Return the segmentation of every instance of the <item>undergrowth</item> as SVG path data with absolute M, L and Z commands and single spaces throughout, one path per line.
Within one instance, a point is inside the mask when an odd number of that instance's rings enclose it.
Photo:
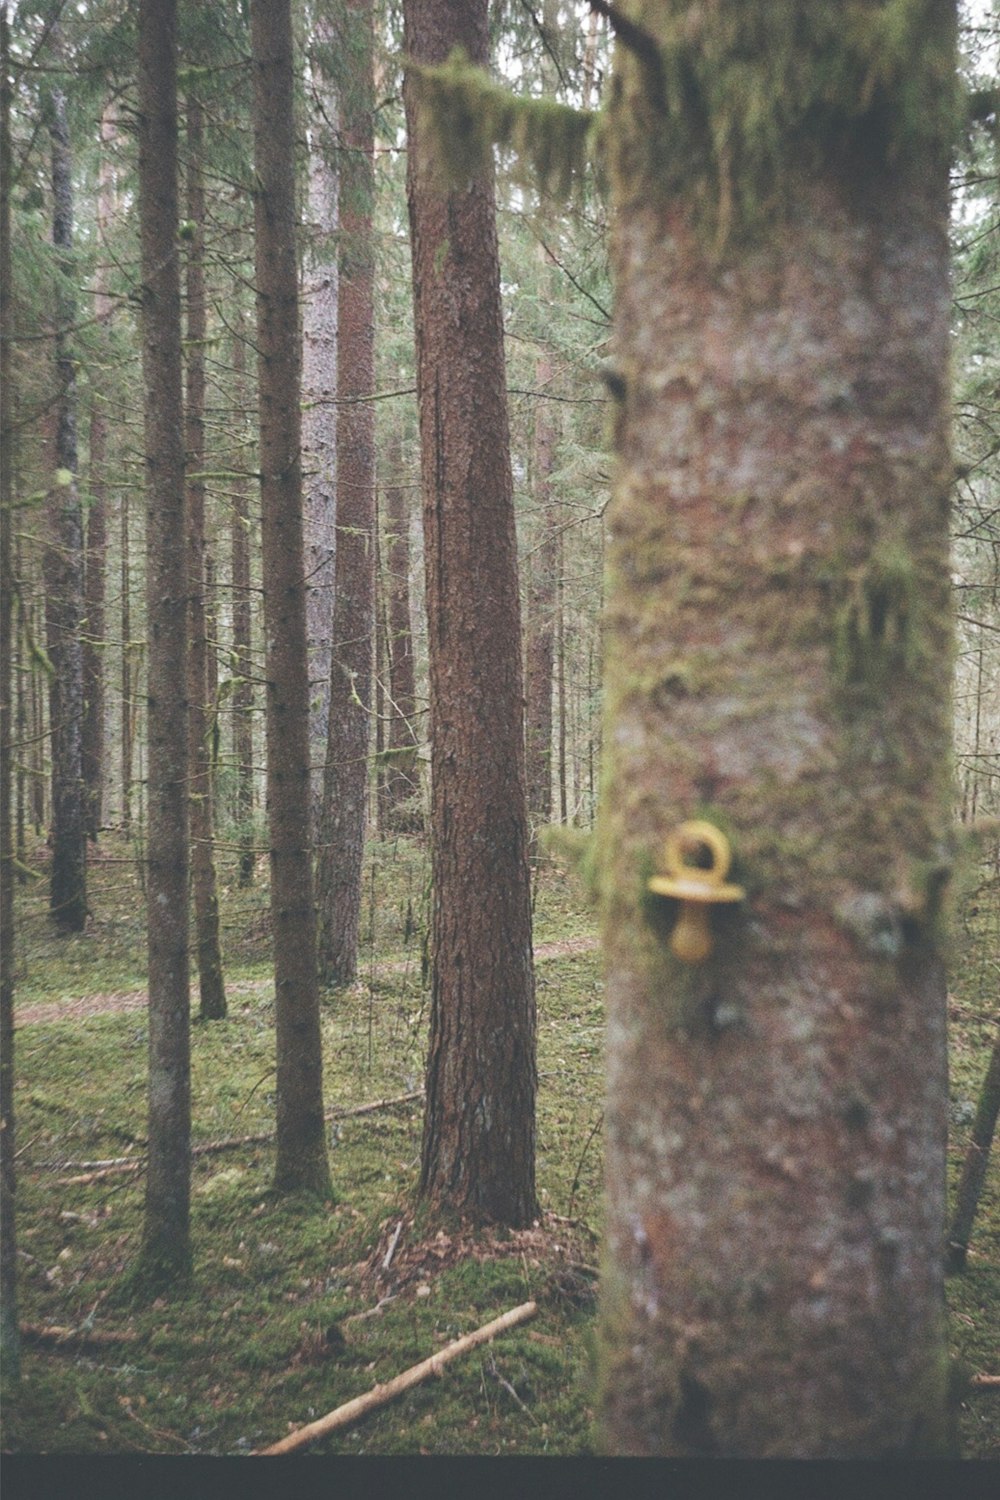
M 20 1386 L 5 1393 L 3 1447 L 19 1453 L 248 1454 L 389 1378 L 513 1306 L 534 1298 L 536 1318 L 449 1365 L 447 1371 L 311 1451 L 352 1454 L 586 1454 L 592 1441 L 591 1346 L 600 1226 L 603 996 L 593 920 L 579 888 L 551 865 L 534 882 L 539 1017 L 538 1224 L 524 1231 L 483 1233 L 429 1223 L 414 1207 L 428 1002 L 424 983 L 427 861 L 411 840 L 374 845 L 367 879 L 360 981 L 322 998 L 325 1086 L 336 1203 L 273 1196 L 274 1037 L 265 888 L 239 889 L 234 868 L 221 867 L 229 1017 L 192 1026 L 194 1278 L 185 1294 L 144 1307 L 128 1302 L 126 1273 L 141 1235 L 144 1177 L 127 1159 L 143 1156 L 146 1106 L 142 901 L 128 847 L 107 835 L 90 879 L 93 916 L 83 936 L 56 938 L 46 916 L 44 879 L 19 888 L 17 1082 L 19 1314 L 25 1328 Z M 952 1004 L 951 1171 L 956 1178 L 993 1035 L 1000 902 L 969 899 L 959 919 Z M 954 1355 L 968 1371 L 995 1370 L 1000 1308 L 1000 1186 L 994 1161 L 985 1188 L 966 1273 L 949 1281 Z M 967 1456 L 1000 1457 L 1000 1403 L 994 1393 L 964 1396 L 960 1422 Z

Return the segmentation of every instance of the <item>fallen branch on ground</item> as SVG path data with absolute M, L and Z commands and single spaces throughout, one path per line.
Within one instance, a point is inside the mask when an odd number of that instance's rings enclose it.
M 135 1342 L 137 1335 L 132 1331 L 100 1330 L 22 1323 L 19 1328 L 22 1338 L 33 1343 L 55 1346 L 84 1344 L 99 1347 Z
M 386 1404 L 432 1375 L 440 1375 L 448 1362 L 534 1316 L 537 1311 L 537 1302 L 530 1301 L 511 1310 L 469 1334 L 455 1340 L 440 1351 L 385 1383 L 376 1385 L 371 1391 L 338 1407 L 323 1417 L 300 1428 L 275 1444 L 257 1452 L 257 1456 L 273 1456 L 287 1453 L 308 1446 L 322 1437 L 351 1425 L 369 1412 Z
M 77 1185 L 91 1183 L 113 1175 L 128 1172 L 137 1172 L 145 1165 L 146 1157 L 123 1157 L 100 1162 L 65 1162 L 51 1165 L 62 1170 L 69 1168 L 96 1168 L 79 1175 L 56 1179 L 60 1185 Z M 325 1112 L 324 1119 L 329 1120 L 360 1117 L 385 1109 L 417 1101 L 423 1097 L 423 1090 L 371 1102 L 356 1107 L 333 1109 Z M 274 1131 L 194 1145 L 191 1150 L 191 1159 L 245 1146 L 265 1144 L 274 1139 Z M 36 1171 L 51 1164 L 37 1164 Z
M 993 1375 L 980 1373 L 972 1376 L 969 1383 L 971 1388 L 975 1390 L 1000 1390 L 1000 1375 Z

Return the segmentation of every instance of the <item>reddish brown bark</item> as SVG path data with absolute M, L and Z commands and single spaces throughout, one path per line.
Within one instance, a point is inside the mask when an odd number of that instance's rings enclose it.
M 432 753 L 433 981 L 420 1191 L 437 1207 L 520 1226 L 536 1213 L 534 1172 L 535 1022 L 528 871 L 519 606 L 493 186 L 490 175 L 447 195 L 429 182 L 419 119 L 407 85 L 408 195 L 412 245 L 430 674 L 430 728 Z M 409 0 L 404 9 L 407 53 L 420 62 L 442 62 L 458 44 L 480 65 L 488 60 L 486 0 Z

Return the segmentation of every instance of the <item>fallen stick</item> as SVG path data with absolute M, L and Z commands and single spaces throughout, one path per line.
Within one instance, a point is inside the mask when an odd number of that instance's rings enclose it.
M 370 1391 L 343 1404 L 324 1416 L 298 1429 L 273 1445 L 256 1452 L 255 1456 L 274 1456 L 291 1452 L 309 1445 L 322 1437 L 351 1425 L 371 1411 L 379 1408 L 433 1375 L 440 1375 L 448 1362 L 531 1318 L 537 1313 L 537 1302 L 530 1301 L 511 1310 L 469 1334 L 453 1341 L 443 1349 L 383 1384 L 378 1384 Z
M 59 1185 L 75 1185 L 92 1183 L 109 1176 L 138 1171 L 145 1165 L 146 1157 L 122 1157 L 94 1163 L 79 1163 L 65 1162 L 58 1165 L 58 1169 L 65 1170 L 71 1167 L 93 1167 L 98 1169 L 79 1175 L 56 1179 Z M 333 1109 L 325 1112 L 324 1118 L 328 1120 L 354 1118 L 422 1099 L 423 1090 L 347 1108 Z M 264 1144 L 274 1139 L 273 1131 L 199 1144 L 191 1147 L 191 1159 L 209 1154 L 214 1154 L 244 1146 Z M 39 1163 L 34 1170 L 46 1169 L 55 1164 Z
M 972 1389 L 977 1390 L 1000 1390 L 1000 1375 L 993 1375 L 980 1373 L 972 1376 L 969 1383 Z
M 24 1339 L 33 1343 L 56 1346 L 84 1344 L 99 1347 L 135 1342 L 137 1335 L 130 1331 L 101 1330 L 21 1323 L 19 1330 Z

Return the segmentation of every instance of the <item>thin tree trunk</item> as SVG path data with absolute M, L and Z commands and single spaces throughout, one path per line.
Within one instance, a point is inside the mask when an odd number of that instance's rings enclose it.
M 950 829 L 949 314 L 945 100 L 953 67 L 952 6 L 929 7 L 911 38 L 882 34 L 878 79 L 853 5 L 775 7 L 732 0 L 709 7 L 685 3 L 628 8 L 652 30 L 636 55 L 619 42 L 606 139 L 617 198 L 615 359 L 617 476 L 609 521 L 605 766 L 597 842 L 608 1003 L 607 1220 L 599 1351 L 603 1443 L 616 1454 L 757 1458 L 895 1458 L 945 1452 L 949 1441 L 942 1263 L 947 1099 L 945 999 L 938 927 Z M 648 890 L 670 833 L 696 816 L 729 834 L 746 904 L 714 917 L 715 947 L 698 962 L 684 962 L 670 949 L 677 904 Z
M 309 715 L 299 398 L 300 388 L 294 182 L 293 51 L 290 0 L 252 0 L 250 9 L 254 87 L 254 147 L 257 187 L 255 202 L 260 451 L 267 697 L 267 780 L 271 853 L 271 903 L 275 972 L 277 1048 L 277 1121 L 276 1190 L 331 1191 L 323 1120 L 322 1063 L 310 833 Z
M 373 118 L 373 14 L 371 0 L 344 0 L 342 48 L 352 65 L 340 93 L 343 154 L 340 176 L 340 240 L 338 320 L 337 525 L 333 643 L 330 669 L 330 707 L 318 867 L 320 977 L 334 985 L 352 984 L 357 974 L 362 868 L 368 796 L 368 758 L 372 710 L 372 675 L 374 639 L 375 505 L 374 326 L 372 213 L 374 193 Z
M 130 564 L 129 489 L 123 486 L 120 499 L 120 570 L 121 654 L 121 731 L 120 754 L 121 784 L 121 826 L 123 835 L 128 838 L 131 832 L 135 708 L 134 704 L 136 688 L 133 669 L 134 650 L 131 635 L 131 568 Z
M 139 191 L 143 311 L 143 371 L 145 390 L 146 510 L 147 746 L 146 869 L 149 1011 L 149 1141 L 143 1241 L 138 1270 L 150 1291 L 182 1282 L 190 1272 L 190 1011 L 188 933 L 189 863 L 187 594 L 186 536 L 177 159 L 176 0 L 141 0 L 139 15 Z
M 947 1237 L 946 1269 L 952 1273 L 965 1269 L 969 1245 L 1000 1110 L 1000 1030 L 998 1030 L 981 1090 L 960 1180 L 953 1214 Z
M 338 108 L 330 73 L 335 61 L 330 52 L 335 46 L 332 23 L 324 16 L 316 16 L 310 67 L 313 100 L 310 115 L 308 196 L 309 238 L 305 247 L 304 292 L 302 316 L 302 428 L 306 610 L 310 688 L 310 744 L 313 817 L 321 818 L 330 708 L 330 669 L 335 592 L 337 477 L 338 272 L 336 245 L 339 189 L 337 167 Z
M 81 629 L 83 614 L 83 515 L 77 479 L 76 383 L 71 331 L 77 313 L 74 286 L 72 172 L 64 92 L 58 87 L 51 94 L 51 123 L 53 214 L 52 238 L 58 254 L 61 285 L 56 301 L 56 373 L 58 389 L 55 410 L 54 478 L 47 502 L 47 538 L 44 556 L 47 647 L 53 670 L 50 682 L 50 725 L 52 752 L 52 851 L 49 912 L 62 931 L 82 931 L 86 921 L 86 826 L 82 755 L 83 699 L 83 659 Z M 52 27 L 53 47 L 59 56 L 59 23 Z
M 249 487 L 244 475 L 245 451 L 242 445 L 236 457 L 231 536 L 232 616 L 235 686 L 232 699 L 234 757 L 236 765 L 236 818 L 240 845 L 239 884 L 244 887 L 252 884 L 255 870 L 254 837 L 253 711 L 254 707 L 250 551 L 251 521 Z M 233 340 L 233 366 L 238 410 L 245 410 L 245 339 L 238 329 Z
M 191 93 L 187 100 L 187 212 L 188 228 L 186 276 L 187 311 L 185 429 L 187 473 L 188 667 L 191 867 L 201 1020 L 225 1018 L 227 1010 L 220 943 L 219 910 L 214 854 L 212 715 L 209 705 L 205 591 L 206 566 L 205 547 L 205 351 L 207 323 L 204 259 L 205 203 L 203 176 L 203 113 L 200 101 Z
M 407 185 L 412 247 L 429 646 L 432 767 L 432 997 L 420 1192 L 437 1209 L 520 1226 L 535 1215 L 535 1006 L 532 962 L 519 600 L 493 180 L 483 175 L 464 190 L 443 194 L 431 182 L 411 80 L 404 89 L 408 135 Z M 486 0 L 406 0 L 406 53 L 419 62 L 443 62 L 458 44 L 476 64 L 488 64 L 488 29 Z
M 11 545 L 13 492 L 12 471 L 12 268 L 10 194 L 12 158 L 11 141 L 11 92 L 8 7 L 5 0 L 0 6 L 0 301 L 0 1354 L 6 1379 L 16 1384 L 20 1375 L 20 1346 L 17 1294 L 17 1248 L 15 1214 L 14 1015 L 15 958 L 14 947 L 14 849 L 12 844 L 11 803 L 13 767 L 12 722 L 12 638 L 14 583 Z
M 531 560 L 525 655 L 526 727 L 526 760 L 529 813 L 536 827 L 552 821 L 553 675 L 559 532 L 552 502 L 550 478 L 554 462 L 555 430 L 547 399 L 538 399 L 535 416 L 534 453 L 534 502 L 537 514 L 536 539 Z M 554 378 L 551 359 L 546 350 L 537 357 L 535 383 L 540 392 L 546 391 Z
M 105 408 L 105 392 L 95 388 L 91 396 L 89 445 L 90 485 L 84 582 L 85 632 L 83 640 L 84 707 L 81 756 L 86 796 L 86 826 L 89 839 L 96 842 L 102 824 L 104 785 L 105 642 L 105 592 L 107 559 L 108 491 L 106 461 L 108 423 Z M 115 107 L 109 104 L 103 112 L 101 123 L 102 154 L 98 178 L 97 221 L 98 242 L 103 252 L 114 209 L 114 174 L 108 150 L 117 135 Z M 97 266 L 93 312 L 103 331 L 113 306 L 108 291 L 109 276 L 106 256 L 102 253 Z
M 403 832 L 418 833 L 424 824 L 420 796 L 420 775 L 417 755 L 415 666 L 410 603 L 410 515 L 408 479 L 403 470 L 402 447 L 398 431 L 394 431 L 387 453 L 386 480 L 382 488 L 385 499 L 386 567 L 386 646 L 389 692 L 387 758 L 384 775 L 387 827 Z

